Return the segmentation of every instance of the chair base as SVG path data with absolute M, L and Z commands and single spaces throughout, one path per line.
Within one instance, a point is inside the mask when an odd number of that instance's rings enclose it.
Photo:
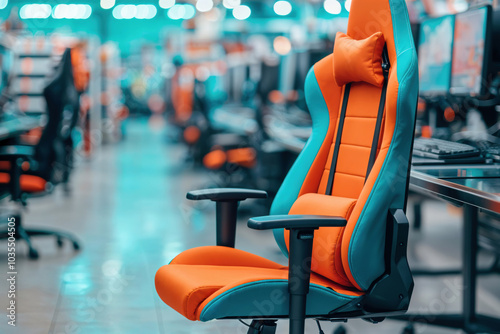
M 19 215 L 15 215 L 15 230 L 16 232 L 15 237 L 17 241 L 21 239 L 25 241 L 29 249 L 28 253 L 28 257 L 33 260 L 39 259 L 39 254 L 37 250 L 33 246 L 31 241 L 31 237 L 38 236 L 54 236 L 56 239 L 56 245 L 60 248 L 64 245 L 64 240 L 68 240 L 71 243 L 74 250 L 77 251 L 80 249 L 80 245 L 76 238 L 69 233 L 61 231 L 57 231 L 45 229 L 25 229 L 21 223 L 21 218 Z M 10 236 L 6 233 L 0 234 L 0 238 L 6 238 Z

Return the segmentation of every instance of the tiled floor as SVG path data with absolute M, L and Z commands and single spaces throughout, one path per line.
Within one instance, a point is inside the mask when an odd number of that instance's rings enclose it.
M 72 181 L 72 194 L 68 197 L 59 188 L 50 196 L 31 200 L 24 221 L 27 226 L 46 226 L 71 231 L 81 239 L 84 248 L 75 255 L 67 244 L 59 251 L 52 239 L 34 241 L 42 256 L 37 262 L 26 259 L 24 245 L 18 245 L 18 321 L 16 329 L 8 326 L 4 315 L 6 307 L 6 279 L 0 279 L 0 333 L 44 334 L 103 333 L 246 333 L 245 327 L 236 321 L 190 322 L 163 304 L 156 294 L 154 288 L 154 272 L 183 250 L 196 246 L 214 244 L 214 209 L 211 203 L 191 203 L 184 199 L 186 191 L 213 183 L 205 172 L 186 167 L 183 162 L 185 152 L 181 145 L 166 144 L 164 132 L 151 129 L 146 121 L 133 121 L 127 125 L 128 138 L 120 144 L 105 147 L 92 161 L 79 163 Z M 439 267 L 460 265 L 460 218 L 457 212 L 449 212 L 443 203 L 427 203 L 425 209 L 424 226 L 421 232 L 412 232 L 409 254 L 412 265 Z M 410 309 L 417 312 L 431 311 L 437 313 L 456 311 L 460 310 L 460 280 L 454 277 L 426 278 L 418 277 Z M 259 232 L 246 229 L 243 218 L 238 226 L 237 247 L 286 264 L 275 244 L 271 232 Z M 500 315 L 500 279 L 497 275 L 479 279 L 479 309 L 490 314 Z M 357 319 L 347 324 L 348 333 L 400 333 L 405 324 L 393 321 L 385 321 L 375 326 Z M 427 326 L 417 326 L 417 333 L 458 333 L 453 331 Z M 0 241 L 0 271 L 6 272 L 6 242 Z M 307 333 L 317 333 L 315 322 L 307 322 Z M 278 333 L 288 333 L 287 322 L 280 321 Z M 326 333 L 331 333 L 337 325 L 326 323 L 322 326 Z M 491 254 L 483 253 L 481 260 L 491 260 Z

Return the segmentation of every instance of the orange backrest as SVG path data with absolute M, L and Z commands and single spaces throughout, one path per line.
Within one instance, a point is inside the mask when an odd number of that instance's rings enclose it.
M 75 47 L 71 49 L 71 59 L 73 70 L 73 76 L 75 87 L 77 91 L 82 92 L 86 90 L 88 86 L 90 78 L 90 72 L 88 68 L 85 53 L 82 47 Z
M 175 73 L 172 79 L 171 95 L 172 103 L 174 109 L 175 117 L 175 122 L 183 123 L 190 119 L 193 110 L 194 88 L 194 79 L 192 76 L 192 72 L 189 66 L 185 65 Z

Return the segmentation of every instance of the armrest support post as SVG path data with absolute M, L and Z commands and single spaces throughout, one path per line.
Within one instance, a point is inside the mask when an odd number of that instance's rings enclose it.
M 216 202 L 216 242 L 217 246 L 224 246 L 234 248 L 235 244 L 235 237 L 237 217 L 237 210 L 239 202 L 248 199 L 248 198 L 259 199 L 267 198 L 267 193 L 264 191 L 248 189 L 234 188 L 212 188 L 208 189 L 197 190 L 188 192 L 186 197 L 190 200 L 210 200 Z
M 13 159 L 11 162 L 11 168 L 9 172 L 10 175 L 9 188 L 10 186 L 11 198 L 14 201 L 22 201 L 22 195 L 20 183 L 20 180 L 22 172 L 22 167 L 21 167 L 23 162 L 22 158 L 16 158 L 18 159 Z
M 235 244 L 235 238 L 236 226 L 238 201 L 216 201 L 216 242 L 217 246 L 222 246 L 234 248 Z
M 295 334 L 304 333 L 305 327 L 306 303 L 310 280 L 311 268 L 311 261 L 314 233 L 314 229 L 291 229 L 290 234 L 290 243 L 288 289 L 290 297 L 289 311 L 290 323 L 290 334 Z
M 288 281 L 289 303 L 290 334 L 303 334 L 305 329 L 305 322 L 307 295 L 309 291 L 314 230 L 324 227 L 345 227 L 347 223 L 346 218 L 340 217 L 313 215 L 273 215 L 269 216 L 256 217 L 249 219 L 248 226 L 253 229 L 264 230 L 280 228 L 284 228 L 290 230 L 289 249 L 289 266 Z

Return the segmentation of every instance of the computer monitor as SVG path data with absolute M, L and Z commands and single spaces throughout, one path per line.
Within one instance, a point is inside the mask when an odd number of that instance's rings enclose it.
M 457 14 L 455 18 L 455 38 L 453 50 L 451 80 L 450 93 L 454 95 L 475 96 L 484 96 L 487 92 L 488 84 L 487 86 L 488 67 L 490 56 L 489 46 L 490 42 L 491 18 L 491 6 L 486 6 Z
M 311 49 L 309 50 L 297 51 L 294 55 L 295 57 L 292 68 L 293 71 L 291 79 L 293 82 L 291 89 L 298 91 L 304 91 L 304 86 L 305 80 L 310 69 L 319 61 L 333 52 L 331 50 L 315 49 Z
M 227 87 L 227 102 L 239 102 L 241 101 L 243 85 L 247 77 L 248 70 L 247 69 L 247 65 L 243 64 L 233 64 L 232 66 L 228 66 L 226 75 L 227 77 L 226 81 Z
M 232 102 L 234 101 L 234 67 L 228 67 L 227 70 L 225 77 L 225 87 L 227 94 L 227 101 Z
M 454 16 L 449 15 L 436 18 L 430 18 L 423 21 L 420 26 L 418 53 L 419 55 L 419 88 L 421 96 L 438 95 L 444 95 L 449 93 L 452 61 L 452 54 L 454 31 Z
M 299 91 L 304 91 L 304 84 L 305 78 L 310 68 L 310 60 L 309 62 L 310 55 L 306 50 L 301 52 L 297 52 L 295 55 L 296 58 L 294 66 L 293 81 L 292 90 Z
M 490 39 L 492 41 L 497 41 L 492 43 L 491 42 L 492 54 L 492 62 L 496 64 L 498 69 L 499 66 L 500 68 L 500 43 L 497 42 L 500 41 L 500 9 L 495 9 L 497 10 L 493 11 L 492 18 L 491 23 L 492 21 L 492 35 Z
M 13 59 L 13 54 L 11 50 L 4 46 L 0 44 L 0 95 L 6 87 L 7 87 L 9 78 L 11 72 Z
M 296 53 L 296 58 L 294 66 L 295 70 L 293 76 L 293 83 L 292 90 L 297 93 L 296 98 L 295 104 L 298 108 L 303 110 L 307 110 L 307 105 L 305 99 L 305 83 L 307 75 L 312 67 L 319 61 L 325 57 L 332 53 L 332 50 L 316 49 L 312 49 Z
M 315 49 L 310 51 L 309 54 L 309 68 L 310 68 L 315 64 L 332 53 L 333 52 L 333 48 L 328 48 L 330 49 Z
M 13 55 L 12 50 L 0 44 L 0 113 L 4 112 L 4 106 L 9 100 L 7 89 L 9 85 L 9 81 L 12 69 L 13 59 Z
M 261 67 L 261 77 L 257 85 L 257 93 L 263 103 L 267 103 L 268 96 L 271 91 L 279 89 L 280 69 L 280 63 L 274 59 L 267 59 L 262 62 Z

